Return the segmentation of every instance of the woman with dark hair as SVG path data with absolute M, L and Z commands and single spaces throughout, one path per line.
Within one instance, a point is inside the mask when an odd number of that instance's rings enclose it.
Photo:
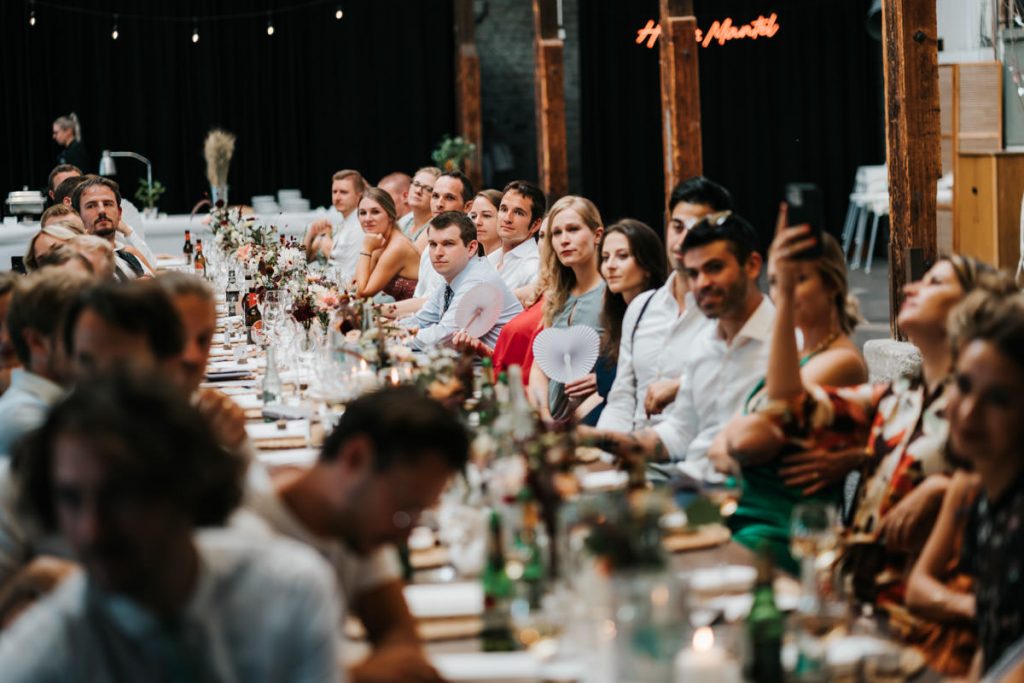
M 82 142 L 81 126 L 77 115 L 73 112 L 67 115 L 59 117 L 52 124 L 52 139 L 62 148 L 57 158 L 57 164 L 71 164 L 80 169 L 96 168 L 96 160 L 91 160 Z
M 659 286 L 665 280 L 667 268 L 660 239 L 653 229 L 641 221 L 626 218 L 607 228 L 599 245 L 601 273 L 607 285 L 601 318 L 604 331 L 602 338 L 602 355 L 613 363 L 617 361 L 620 343 L 623 332 L 623 322 L 628 306 L 639 294 Z
M 420 257 L 413 244 L 397 226 L 397 215 L 393 200 L 387 192 L 378 188 L 367 188 L 363 193 L 358 205 L 358 218 L 365 234 L 356 269 L 356 292 L 358 296 L 365 297 L 373 296 L 380 292 L 390 295 L 397 301 L 411 298 L 418 280 Z

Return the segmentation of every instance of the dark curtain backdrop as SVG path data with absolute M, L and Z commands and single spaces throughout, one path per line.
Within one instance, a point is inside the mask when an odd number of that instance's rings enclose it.
M 128 0 L 77 2 L 78 6 L 121 14 L 118 41 L 111 40 L 112 18 L 65 13 L 36 4 L 37 26 L 29 28 L 26 2 L 0 2 L 0 56 L 4 83 L 0 117 L 4 153 L 0 157 L 0 191 L 44 186 L 59 149 L 50 139 L 51 124 L 56 117 L 74 110 L 81 118 L 84 142 L 97 167 L 102 149 L 135 151 L 152 160 L 154 177 L 168 186 L 160 208 L 169 212 L 185 212 L 208 191 L 202 147 L 206 131 L 218 125 L 238 135 L 229 178 L 231 201 L 248 203 L 253 194 L 271 194 L 282 188 L 299 188 L 314 206 L 330 204 L 330 175 L 342 168 L 357 168 L 373 183 L 394 169 L 409 172 L 430 162 L 429 154 L 444 133 L 455 133 L 452 3 L 403 0 L 344 2 L 344 19 L 334 20 L 335 2 L 273 15 L 275 35 L 266 36 L 267 17 L 204 23 L 203 15 L 258 11 L 301 3 L 250 0 L 132 2 Z M 132 197 L 145 167 L 130 159 L 117 159 L 118 177 L 126 196 Z M 185 17 L 186 23 L 133 21 L 124 14 Z M 200 42 L 193 45 L 191 16 L 199 17 Z
M 760 230 L 764 248 L 770 240 L 777 208 L 786 181 L 811 181 L 821 185 L 830 232 L 840 233 L 857 165 L 884 163 L 884 127 L 881 46 L 863 30 L 869 0 L 694 0 L 699 27 L 706 30 L 713 21 L 730 16 L 739 24 L 776 11 L 780 30 L 772 40 L 739 40 L 699 50 L 702 112 L 704 174 L 732 190 L 740 212 Z M 658 50 L 635 45 L 636 31 L 657 15 L 657 0 L 622 3 L 611 0 L 594 0 L 580 4 L 583 185 L 585 193 L 596 200 L 607 221 L 630 214 L 660 227 L 663 213 Z

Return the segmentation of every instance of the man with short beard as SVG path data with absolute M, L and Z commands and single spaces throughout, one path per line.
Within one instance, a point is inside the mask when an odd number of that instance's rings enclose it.
M 72 195 L 72 207 L 76 209 L 81 216 L 87 234 L 92 234 L 107 240 L 115 247 L 116 271 L 115 276 L 120 280 L 126 280 L 153 275 L 152 267 L 140 251 L 132 246 L 117 248 L 115 238 L 122 215 L 119 186 L 115 181 L 99 176 L 87 176 L 75 189 Z
M 775 308 L 756 286 L 763 259 L 755 250 L 757 235 L 748 222 L 733 214 L 714 214 L 697 223 L 686 236 L 680 248 L 684 273 L 689 279 L 697 305 L 705 316 L 718 323 L 709 326 L 697 337 L 683 367 L 678 393 L 664 420 L 653 427 L 629 434 L 579 427 L 579 435 L 589 443 L 627 459 L 677 462 L 693 476 L 712 479 L 715 475 L 707 457 L 707 451 L 715 437 L 729 419 L 741 409 L 745 399 L 765 375 Z M 682 353 L 685 349 L 668 349 L 669 353 Z

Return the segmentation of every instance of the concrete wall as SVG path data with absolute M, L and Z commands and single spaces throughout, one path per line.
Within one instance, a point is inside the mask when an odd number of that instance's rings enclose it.
M 937 0 L 936 7 L 937 13 L 938 35 L 943 41 L 943 50 L 939 55 L 939 63 L 954 63 L 990 61 L 995 58 L 992 46 L 992 22 L 993 0 Z
M 538 176 L 534 88 L 533 21 L 530 0 L 486 0 L 477 3 L 478 17 L 475 36 L 480 59 L 485 179 L 488 186 L 500 188 L 507 181 L 518 178 L 536 180 Z M 563 24 L 566 30 L 565 49 L 565 87 L 570 191 L 578 191 L 580 183 L 579 112 L 580 99 L 577 0 L 563 0 Z

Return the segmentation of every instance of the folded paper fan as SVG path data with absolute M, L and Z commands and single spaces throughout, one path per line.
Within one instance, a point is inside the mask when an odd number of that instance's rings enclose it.
M 482 283 L 475 286 L 461 297 L 455 312 L 455 321 L 457 325 L 468 333 L 471 337 L 480 338 L 493 328 L 500 314 L 503 301 L 502 292 L 495 286 L 486 283 Z
M 567 328 L 549 328 L 538 334 L 534 341 L 533 348 L 535 360 L 550 379 L 566 384 L 583 377 L 594 368 L 599 353 L 600 337 L 596 330 L 588 326 L 577 325 Z

